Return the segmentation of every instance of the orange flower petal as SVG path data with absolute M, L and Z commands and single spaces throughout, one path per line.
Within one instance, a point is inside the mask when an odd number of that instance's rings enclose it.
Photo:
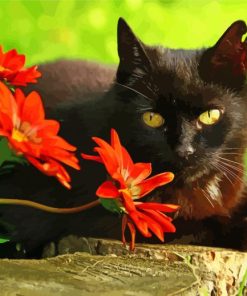
M 109 167 L 112 166 L 116 168 L 115 171 L 119 167 L 118 158 L 114 150 L 108 143 L 101 139 L 97 137 L 93 137 L 92 139 L 98 144 L 99 148 L 97 146 L 94 150 L 98 152 L 98 154 L 100 150 L 101 152 L 104 156 L 105 161 L 105 165 L 109 165 Z M 111 174 L 110 171 L 109 173 Z
M 144 237 L 151 237 L 151 233 L 148 230 L 148 226 L 147 222 L 139 217 L 139 212 L 135 211 L 131 211 L 133 212 L 128 213 L 128 217 L 132 220 L 140 232 Z
M 15 98 L 18 108 L 18 115 L 20 116 L 22 113 L 23 106 L 26 99 L 24 94 L 21 90 L 17 88 L 15 91 Z
M 37 92 L 33 91 L 27 96 L 24 103 L 22 112 L 21 116 L 21 120 L 24 121 L 25 121 L 31 124 L 34 124 L 44 120 L 45 115 L 44 110 L 43 104 L 41 98 Z
M 139 184 L 138 185 L 139 189 L 140 187 L 140 197 L 142 197 L 146 195 L 152 191 L 156 188 L 164 185 L 172 181 L 174 177 L 174 174 L 170 172 L 166 172 L 154 176 L 150 178 L 145 180 Z
M 62 162 L 75 169 L 79 170 L 80 168 L 79 163 L 78 165 L 79 161 L 72 153 L 62 149 L 47 145 L 42 145 L 41 150 L 41 154 L 45 156 L 49 157 L 55 160 Z
M 58 132 L 60 128 L 60 125 L 58 121 L 54 120 L 44 120 L 39 123 L 35 125 L 35 128 L 37 128 L 38 137 L 51 137 L 57 135 Z
M 111 176 L 113 176 L 117 172 L 119 167 L 118 166 L 117 160 L 115 155 L 114 152 L 112 153 L 109 152 L 111 151 L 105 150 L 101 148 L 96 147 L 95 150 L 100 156 L 104 164 L 106 169 Z
M 143 219 L 147 223 L 148 227 L 156 236 L 157 237 L 163 242 L 164 240 L 164 233 L 162 228 L 160 224 L 158 223 L 153 219 L 147 215 L 143 213 L 139 212 L 138 211 L 138 216 Z
M 2 70 L 0 70 L 0 79 L 5 80 L 9 83 L 13 85 L 20 86 L 24 86 L 28 83 L 32 83 L 37 82 L 36 78 L 40 77 L 41 73 L 37 70 L 37 66 L 33 66 L 29 68 L 24 68 L 25 60 L 25 56 L 17 53 L 18 52 L 14 49 L 4 53 L 3 50 L 2 45 L 0 48 L 0 65 L 2 68 Z
M 102 163 L 103 162 L 100 156 L 95 156 L 82 153 L 81 154 L 82 158 L 86 159 L 87 160 L 91 160 L 96 161 L 100 163 Z
M 131 195 L 129 194 L 131 193 L 126 192 L 126 189 L 122 190 L 119 190 L 119 191 L 122 195 L 123 200 L 124 204 L 125 207 L 128 213 L 130 213 L 134 211 L 135 213 L 136 209 L 136 208 Z
M 58 163 L 52 160 L 48 159 L 43 162 L 41 162 L 33 157 L 27 156 L 26 157 L 30 163 L 40 170 L 40 171 L 49 176 L 55 176 L 61 184 L 65 186 L 66 188 L 70 189 L 71 187 L 69 183 L 71 181 L 70 178 L 70 177 L 65 169 Z
M 163 214 L 153 210 L 144 209 L 146 210 L 144 210 L 147 215 L 154 220 L 159 224 L 160 224 L 163 230 L 163 232 L 175 232 L 176 230 L 175 226 L 172 224 L 170 219 L 167 219 L 168 217 L 164 215 Z
M 100 185 L 97 190 L 96 193 L 97 196 L 103 198 L 115 198 L 119 197 L 119 193 L 117 188 L 116 187 L 111 181 L 106 181 Z
M 122 218 L 122 240 L 124 247 L 126 243 L 125 232 L 127 224 L 127 216 L 125 213 Z
M 133 167 L 133 161 L 129 154 L 127 150 L 122 146 L 122 159 L 123 163 L 122 167 L 124 170 L 131 171 Z
M 13 118 L 13 116 L 17 116 L 17 105 L 15 100 L 10 90 L 1 82 L 0 83 L 0 111 L 6 114 L 11 118 Z
M 0 128 L 2 129 L 9 134 L 12 132 L 13 127 L 13 123 L 11 118 L 7 114 L 3 113 L 0 110 Z
M 20 69 L 24 66 L 25 62 L 25 56 L 23 55 L 19 55 L 15 49 L 8 51 L 5 55 L 3 63 L 3 67 L 11 69 L 12 71 L 16 71 Z
M 12 78 L 8 77 L 8 78 L 13 85 L 18 86 L 26 86 L 28 82 L 29 83 L 36 83 L 38 78 L 41 76 L 41 73 L 35 69 L 37 69 L 37 66 L 33 66 L 33 67 L 26 69 L 22 69 L 17 72 Z
M 0 136 L 3 136 L 8 138 L 9 137 L 9 133 L 4 131 L 0 129 Z
M 65 140 L 59 136 L 56 136 L 52 135 L 52 136 L 48 134 L 43 141 L 43 143 L 44 147 L 48 146 L 54 147 L 54 150 L 58 149 L 59 152 L 59 149 L 71 151 L 76 151 L 77 149 L 76 147 L 70 144 Z M 50 129 L 50 126 L 47 128 Z
M 145 209 L 156 210 L 163 212 L 173 212 L 177 211 L 180 207 L 181 206 L 171 204 L 167 204 L 153 203 L 146 202 L 144 203 L 135 203 L 137 208 L 141 209 Z
M 14 149 L 18 152 L 32 156 L 38 158 L 40 157 L 40 154 L 41 146 L 33 143 L 31 142 L 20 142 L 15 140 L 11 137 L 10 136 L 9 140 Z
M 118 165 L 121 167 L 123 167 L 123 161 L 122 148 L 120 140 L 118 135 L 116 131 L 114 130 L 116 129 L 111 129 L 111 145 L 113 148 L 118 159 Z
M 135 247 L 135 246 L 136 230 L 134 225 L 128 218 L 128 220 L 127 224 L 130 231 L 131 237 L 130 250 L 133 251 Z
M 130 179 L 131 186 L 138 184 L 148 177 L 151 173 L 152 169 L 151 163 L 134 163 L 132 169 L 130 172 L 129 178 L 127 178 Z M 129 184 L 129 180 L 128 181 Z

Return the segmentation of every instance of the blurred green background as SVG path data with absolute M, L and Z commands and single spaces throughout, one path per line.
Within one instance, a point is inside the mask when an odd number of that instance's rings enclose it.
M 116 46 L 116 27 L 119 16 L 124 17 L 140 38 L 148 44 L 161 44 L 165 46 L 176 48 L 192 48 L 212 45 L 232 22 L 238 19 L 246 19 L 247 1 L 233 1 L 169 0 L 146 1 L 142 0 L 101 0 L 95 1 L 83 0 L 0 0 L 1 43 L 5 50 L 15 48 L 21 53 L 26 54 L 28 65 L 62 57 L 77 57 L 109 63 L 114 63 L 118 62 Z

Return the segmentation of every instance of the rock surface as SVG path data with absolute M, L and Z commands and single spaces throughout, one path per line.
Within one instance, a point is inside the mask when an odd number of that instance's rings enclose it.
M 0 295 L 5 296 L 14 295 L 19 296 L 84 295 L 82 296 L 101 295 L 149 296 L 158 295 L 198 295 L 202 296 L 211 295 L 227 296 L 232 295 L 247 295 L 247 290 L 244 290 L 247 274 L 247 253 L 228 250 L 204 247 L 171 245 L 137 245 L 135 252 L 129 252 L 119 241 L 79 238 L 71 236 L 60 241 L 57 247 L 57 252 L 65 255 L 39 260 L 10 260 L 6 259 L 0 260 Z M 51 256 L 56 247 L 52 243 L 44 252 L 44 256 Z M 78 252 L 73 254 L 66 253 Z

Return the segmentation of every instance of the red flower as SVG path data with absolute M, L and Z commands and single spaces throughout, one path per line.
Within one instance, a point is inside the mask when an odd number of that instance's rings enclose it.
M 28 82 L 29 83 L 33 83 L 37 82 L 36 78 L 40 77 L 41 73 L 37 70 L 37 66 L 33 66 L 29 68 L 24 68 L 25 60 L 25 55 L 19 55 L 15 49 L 9 51 L 5 53 L 3 53 L 3 49 L 1 45 L 0 48 L 0 79 L 9 83 L 16 86 L 26 86 Z
M 64 168 L 59 162 L 64 163 L 76 169 L 80 169 L 78 161 L 73 152 L 77 149 L 76 148 L 57 135 L 60 127 L 58 122 L 54 120 L 46 120 L 45 117 L 44 108 L 40 97 L 38 93 L 32 91 L 26 98 L 21 90 L 17 89 L 13 97 L 11 92 L 4 84 L 0 82 L 0 135 L 7 138 L 10 146 L 17 154 L 22 155 L 32 164 L 44 173 L 51 176 L 55 176 L 65 187 L 70 188 L 70 177 Z
M 124 232 L 125 234 L 126 225 L 128 225 L 131 235 L 131 240 L 130 249 L 132 250 L 134 249 L 135 235 L 135 225 L 144 237 L 150 237 L 152 236 L 149 230 L 151 230 L 155 235 L 157 237 L 164 243 L 164 232 L 175 232 L 176 230 L 175 226 L 172 223 L 172 218 L 171 218 L 162 212 L 174 212 L 178 210 L 179 206 L 170 204 L 148 203 L 144 203 L 134 202 L 135 209 L 129 210 L 128 214 L 124 213 L 122 221 L 122 240 L 125 245 L 126 242 L 125 237 Z M 126 207 L 129 207 L 129 203 L 126 203 L 126 194 L 124 197 L 124 202 Z
M 99 138 L 95 137 L 91 138 L 100 146 L 93 149 L 100 155 L 98 156 L 93 156 L 85 154 L 81 154 L 84 159 L 94 160 L 103 163 L 110 176 L 115 180 L 119 182 L 120 189 L 129 189 L 129 190 L 134 200 L 142 197 L 146 195 L 156 188 L 172 181 L 174 177 L 173 173 L 167 172 L 156 175 L 150 178 L 146 179 L 152 172 L 151 163 L 136 163 L 134 164 L 129 154 L 125 148 L 121 144 L 119 138 L 115 130 L 113 128 L 111 131 L 111 145 Z M 97 192 L 100 194 L 104 192 L 104 190 L 108 190 L 108 188 L 105 188 L 105 182 L 100 187 Z
M 132 236 L 131 249 L 134 249 L 135 233 L 135 225 L 142 234 L 146 237 L 151 237 L 150 229 L 160 240 L 164 241 L 164 232 L 174 232 L 175 228 L 171 223 L 172 219 L 161 212 L 173 212 L 177 210 L 179 206 L 153 203 L 142 203 L 133 201 L 141 198 L 149 193 L 156 188 L 164 185 L 173 180 L 174 175 L 169 172 L 159 174 L 147 179 L 152 170 L 150 163 L 134 163 L 126 149 L 121 144 L 116 131 L 112 128 L 111 133 L 111 145 L 99 138 L 95 137 L 91 138 L 100 146 L 93 149 L 99 154 L 96 156 L 81 154 L 84 159 L 94 160 L 103 163 L 112 179 L 111 181 L 107 181 L 100 185 L 95 194 L 100 197 L 103 205 L 106 203 L 105 199 L 113 199 L 115 204 L 107 205 L 108 209 L 124 213 L 123 218 L 123 242 L 125 242 L 124 232 L 127 224 L 129 228 Z

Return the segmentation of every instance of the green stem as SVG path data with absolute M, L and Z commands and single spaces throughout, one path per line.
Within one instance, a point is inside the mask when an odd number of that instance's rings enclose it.
M 16 199 L 4 198 L 0 198 L 0 206 L 1 204 L 14 205 L 19 205 L 26 206 L 41 210 L 46 212 L 62 214 L 66 214 L 77 213 L 94 207 L 100 204 L 99 200 L 96 200 L 91 202 L 87 204 L 76 207 L 68 208 L 60 208 L 52 207 L 35 202 L 28 200 Z
M 243 292 L 246 286 L 247 280 L 247 268 L 246 270 L 241 283 L 239 289 L 237 296 L 243 296 Z

